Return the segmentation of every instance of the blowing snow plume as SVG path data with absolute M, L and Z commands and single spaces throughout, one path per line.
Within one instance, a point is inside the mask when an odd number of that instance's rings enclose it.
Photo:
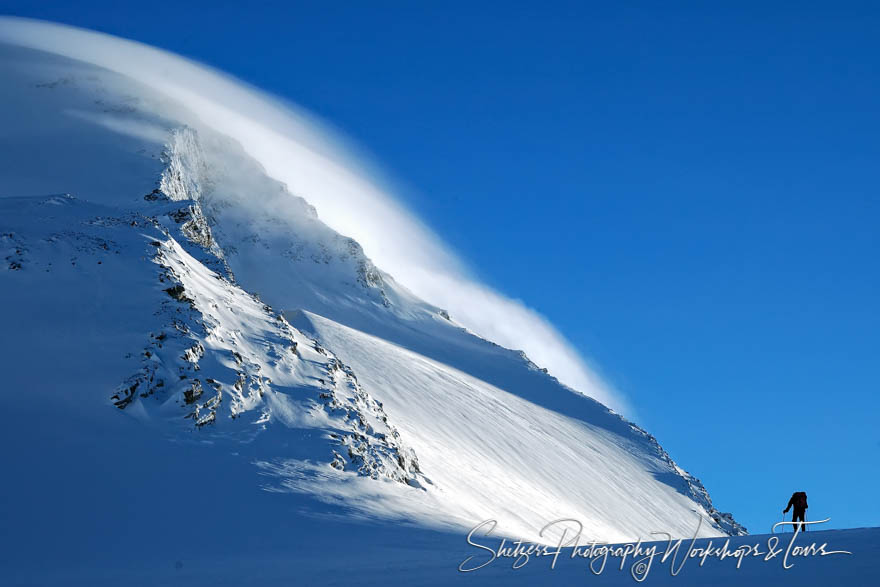
M 625 403 L 589 368 L 579 354 L 547 320 L 518 301 L 512 300 L 471 278 L 465 266 L 434 233 L 399 203 L 390 190 L 353 156 L 342 140 L 300 109 L 261 92 L 236 79 L 186 59 L 146 45 L 80 29 L 33 20 L 4 17 L 0 19 L 0 41 L 52 53 L 98 66 L 135 80 L 194 112 L 201 124 L 237 141 L 246 152 L 263 166 L 269 176 L 287 185 L 290 191 L 309 200 L 327 226 L 360 242 L 366 254 L 379 266 L 416 295 L 437 306 L 448 309 L 455 320 L 481 336 L 509 348 L 520 349 L 565 384 L 620 411 Z M 273 212 L 283 215 L 277 200 L 272 201 Z M 149 128 L 139 129 L 149 135 Z

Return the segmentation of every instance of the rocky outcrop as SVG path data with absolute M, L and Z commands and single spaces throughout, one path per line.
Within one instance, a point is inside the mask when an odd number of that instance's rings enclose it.
M 629 423 L 634 432 L 645 439 L 659 458 L 668 464 L 670 468 L 678 473 L 678 490 L 704 508 L 713 523 L 724 533 L 731 536 L 740 536 L 749 534 L 747 529 L 736 521 L 731 513 L 720 512 L 714 506 L 708 492 L 699 479 L 691 475 L 675 463 L 671 457 L 659 443 L 655 437 L 635 424 Z

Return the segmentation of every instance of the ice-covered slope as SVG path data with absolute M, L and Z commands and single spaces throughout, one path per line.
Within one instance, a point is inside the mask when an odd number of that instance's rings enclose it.
M 195 450 L 211 488 L 186 485 L 171 501 L 203 500 L 208 490 L 227 495 L 229 507 L 245 507 L 268 490 L 277 506 L 314 512 L 330 501 L 329 512 L 462 532 L 488 518 L 497 519 L 502 533 L 533 538 L 550 519 L 576 517 L 598 539 L 629 540 L 659 529 L 683 536 L 693 533 L 697 513 L 708 518 L 703 535 L 743 531 L 730 517 L 716 512 L 701 484 L 678 468 L 652 437 L 597 402 L 567 388 L 519 352 L 502 348 L 463 329 L 441 310 L 418 299 L 371 262 L 357 243 L 325 226 L 305 194 L 292 195 L 229 138 L 204 125 L 196 115 L 154 91 L 103 70 L 39 52 L 0 46 L 3 137 L 0 177 L 0 310 L 7 333 L 0 348 L 7 385 L 0 395 L 3 411 L 17 424 L 4 432 L 28 446 L 43 442 L 25 422 L 37 422 L 55 437 L 102 439 L 116 450 L 91 441 L 67 458 L 82 461 L 96 486 L 115 485 L 126 499 L 109 501 L 123 519 L 134 509 L 162 507 L 141 494 L 126 458 L 158 471 L 170 444 L 191 455 Z M 15 459 L 16 474 L 24 486 L 47 475 L 39 459 Z M 24 491 L 17 497 L 34 508 L 45 496 L 39 491 Z M 194 517 L 230 514 L 195 507 Z M 26 521 L 16 512 L 12 532 L 25 530 Z M 238 473 L 233 481 L 222 474 L 226 467 Z M 57 458 L 59 446 L 43 447 Z M 254 515 L 272 515 L 261 506 Z

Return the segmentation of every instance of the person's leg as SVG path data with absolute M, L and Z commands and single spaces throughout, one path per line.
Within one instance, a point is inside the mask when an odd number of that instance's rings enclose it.
M 793 514 L 793 521 L 799 521 L 802 523 L 793 525 L 793 529 L 797 530 L 799 526 L 801 532 L 805 531 L 805 525 L 803 524 L 804 520 L 804 511 L 795 510 Z

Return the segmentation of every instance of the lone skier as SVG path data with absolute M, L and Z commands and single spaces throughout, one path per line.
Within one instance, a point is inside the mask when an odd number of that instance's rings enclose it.
M 795 492 L 792 495 L 785 510 L 783 510 L 783 514 L 787 513 L 790 508 L 794 507 L 792 522 L 796 522 L 800 520 L 800 531 L 806 531 L 805 518 L 805 511 L 808 507 L 807 500 L 807 494 L 804 492 Z M 793 526 L 793 530 L 798 530 L 798 524 L 796 523 Z

